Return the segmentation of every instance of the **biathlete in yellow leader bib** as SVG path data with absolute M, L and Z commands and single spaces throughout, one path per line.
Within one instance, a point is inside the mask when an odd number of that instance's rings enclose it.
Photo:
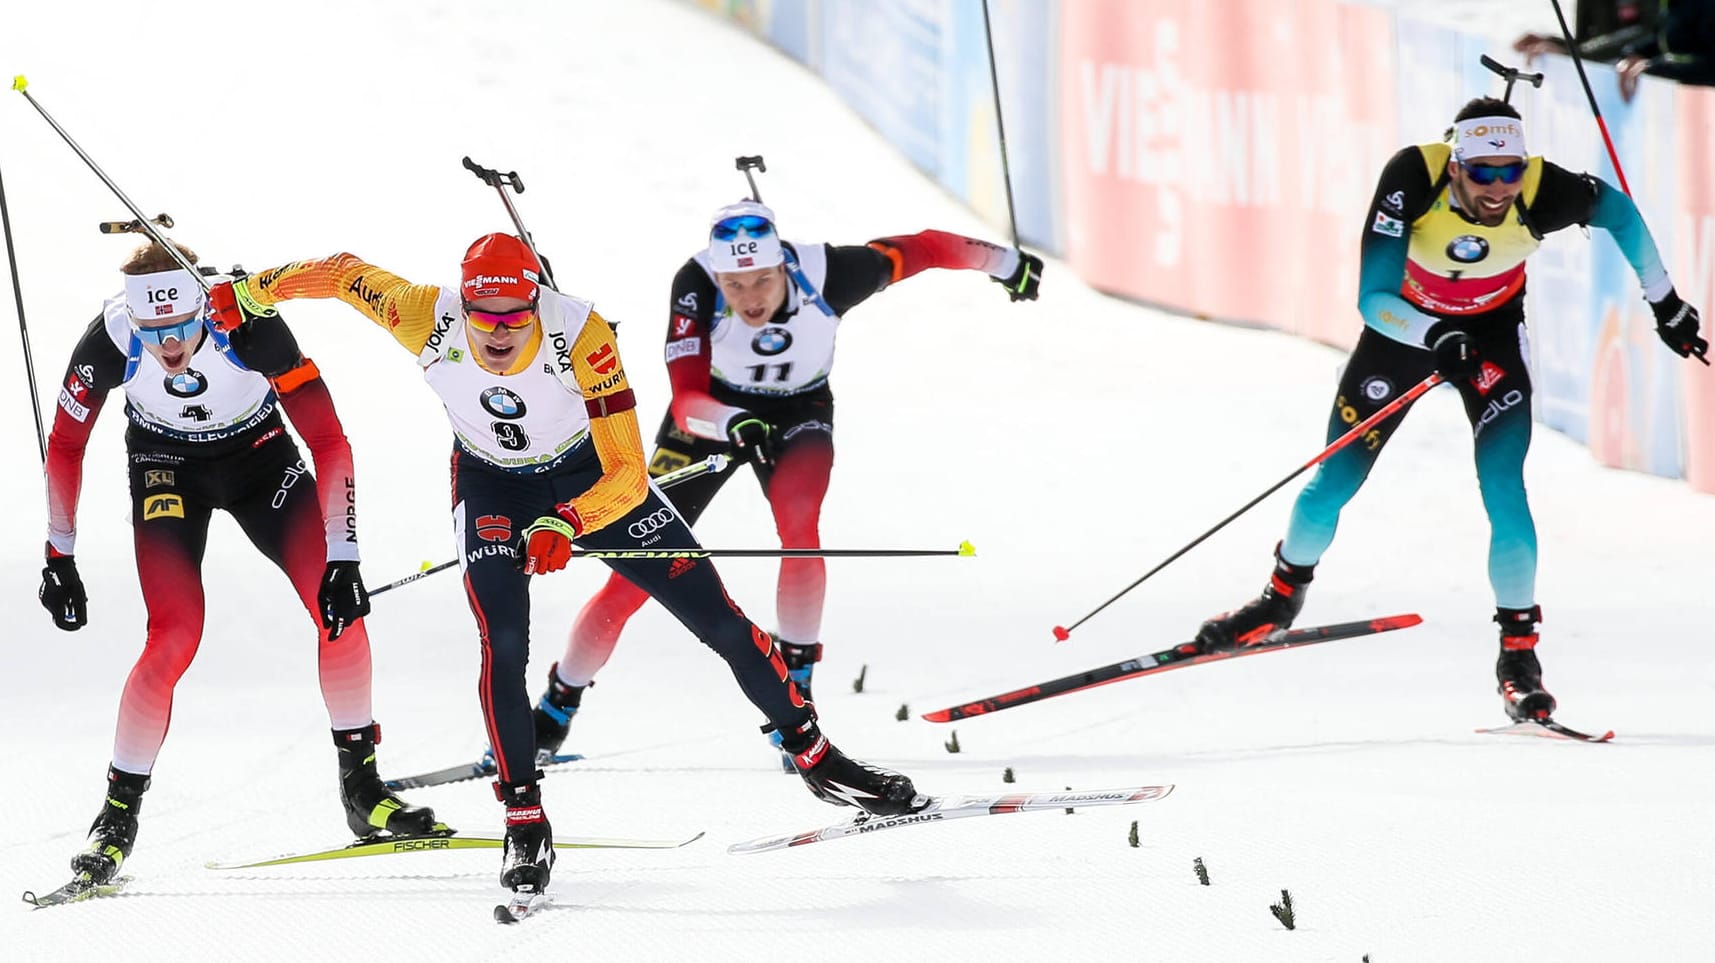
M 496 791 L 507 812 L 501 883 L 515 888 L 547 886 L 553 859 L 551 832 L 541 801 L 536 737 L 526 685 L 530 576 L 558 571 L 568 563 L 573 545 L 610 551 L 646 547 L 635 531 L 650 531 L 648 544 L 696 547 L 688 525 L 648 480 L 631 388 L 611 329 L 590 303 L 540 285 L 538 262 L 526 243 L 507 234 L 489 234 L 468 247 L 459 287 L 414 284 L 349 254 L 292 263 L 213 289 L 216 325 L 237 331 L 272 313 L 274 304 L 294 298 L 340 298 L 382 327 L 414 355 L 452 423 L 453 521 L 468 600 L 480 630 L 482 714 L 498 768 Z M 789 679 L 784 661 L 765 631 L 751 623 L 729 598 L 711 561 L 682 559 L 607 559 L 609 566 L 653 597 L 728 663 L 742 691 L 784 736 L 804 781 L 821 799 L 881 814 L 899 814 L 920 805 L 910 778 L 850 760 L 822 736 L 812 709 Z
M 1447 142 L 1403 148 L 1384 168 L 1363 225 L 1358 306 L 1366 325 L 1344 370 L 1327 428 L 1330 442 L 1436 371 L 1459 391 L 1471 426 L 1480 492 L 1491 526 L 1488 571 L 1500 627 L 1496 675 L 1505 710 L 1513 720 L 1546 720 L 1556 704 L 1544 687 L 1536 648 L 1541 611 L 1536 601 L 1537 538 L 1524 487 L 1523 467 L 1532 432 L 1530 371 L 1524 312 L 1527 259 L 1545 235 L 1580 224 L 1608 231 L 1638 277 L 1663 342 L 1681 358 L 1707 353 L 1697 311 L 1678 297 L 1649 232 L 1629 196 L 1599 178 L 1567 171 L 1526 151 L 1523 121 L 1515 108 L 1501 100 L 1478 97 L 1459 111 Z M 1340 511 L 1361 487 L 1380 452 L 1403 419 L 1403 412 L 1327 459 L 1296 500 L 1270 583 L 1256 600 L 1202 624 L 1198 638 L 1205 650 L 1223 649 L 1258 641 L 1290 626 L 1300 611 L 1315 568 L 1333 539 Z

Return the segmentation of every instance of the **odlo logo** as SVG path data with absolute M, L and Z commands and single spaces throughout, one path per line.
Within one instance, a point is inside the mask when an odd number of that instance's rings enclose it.
M 1479 434 L 1491 423 L 1503 413 L 1515 406 L 1524 400 L 1523 392 L 1515 388 L 1506 392 L 1501 398 L 1489 401 L 1488 405 L 1479 417 L 1475 432 Z

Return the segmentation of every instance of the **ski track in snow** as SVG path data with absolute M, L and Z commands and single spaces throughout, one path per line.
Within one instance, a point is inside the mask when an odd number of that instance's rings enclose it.
M 1693 959 L 1715 956 L 1711 775 L 1710 551 L 1715 502 L 1671 481 L 1602 469 L 1571 440 L 1541 429 L 1528 469 L 1540 537 L 1545 676 L 1571 726 L 1620 732 L 1608 747 L 1474 734 L 1500 722 L 1482 515 L 1458 404 L 1436 392 L 1423 399 L 1352 507 L 1310 593 L 1304 625 L 1416 610 L 1426 624 L 1397 633 L 1130 681 L 947 726 L 915 714 L 1166 647 L 1262 587 L 1295 483 L 1056 646 L 1049 628 L 1071 621 L 1317 451 L 1341 355 L 1313 344 L 1164 315 L 1090 292 L 1050 261 L 1042 302 L 1015 307 L 983 278 L 945 272 L 916 277 L 852 312 L 840 343 L 840 458 L 822 521 L 827 546 L 978 546 L 978 558 L 833 562 L 817 696 L 828 734 L 852 755 L 905 770 L 931 792 L 995 792 L 1010 765 L 1022 790 L 1175 782 L 1173 796 L 1144 806 L 981 819 L 740 858 L 725 844 L 840 818 L 782 774 L 724 666 L 654 606 L 639 614 L 580 715 L 569 747 L 592 758 L 549 777 L 543 795 L 565 835 L 709 836 L 679 851 L 569 851 L 556 864 L 552 907 L 515 928 L 493 924 L 498 857 L 481 850 L 214 874 L 203 861 L 333 845 L 345 835 L 308 627 L 285 585 L 222 515 L 210 531 L 205 645 L 181 684 L 123 896 L 50 910 L 0 912 L 0 955 L 9 960 L 416 959 L 820 957 L 1316 960 Z M 348 249 L 417 281 L 449 280 L 467 240 L 508 223 L 493 194 L 458 167 L 461 155 L 525 176 L 519 208 L 565 285 L 615 319 L 649 436 L 668 398 L 659 347 L 666 287 L 717 207 L 743 192 L 734 155 L 765 154 L 762 189 L 790 239 L 848 242 L 933 227 L 1000 239 L 887 147 L 805 71 L 728 26 L 667 0 L 510 4 L 506 16 L 448 5 L 308 1 L 270 12 L 203 1 L 160 8 L 62 2 L 9 12 L 0 58 L 147 213 L 166 209 L 205 260 L 254 268 Z M 0 568 L 13 627 L 0 651 L 0 730 L 13 775 L 0 786 L 0 892 L 53 889 L 98 807 L 119 692 L 144 635 L 125 512 L 121 405 L 110 397 L 86 457 L 78 556 L 91 599 L 89 627 L 60 634 L 32 601 L 40 573 L 41 494 L 15 341 L 7 340 L 11 414 L 0 424 L 14 514 Z M 445 420 L 407 355 L 341 305 L 298 303 L 287 314 L 333 391 L 357 458 L 366 578 L 377 585 L 448 557 Z M 109 291 L 126 244 L 90 230 L 123 210 L 19 96 L 0 109 L 0 141 L 40 391 L 49 412 L 69 348 Z M 454 576 L 440 574 L 377 599 L 371 625 L 384 774 L 439 768 L 481 751 L 474 628 Z M 576 611 L 606 575 L 590 564 L 535 586 L 533 695 Z M 734 481 L 698 529 L 706 545 L 767 546 L 773 527 L 753 483 Z M 497 830 L 501 812 L 483 783 L 411 792 L 456 827 Z M 737 560 L 720 566 L 735 598 L 770 625 L 775 566 Z M 1287 933 L 1267 909 L 1290 889 L 1300 928 Z M 168 105 L 156 114 L 124 112 L 145 95 Z

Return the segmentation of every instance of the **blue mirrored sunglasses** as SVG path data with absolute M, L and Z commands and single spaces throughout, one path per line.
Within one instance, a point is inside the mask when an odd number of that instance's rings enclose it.
M 711 230 L 711 237 L 716 240 L 727 241 L 734 240 L 741 231 L 752 237 L 757 238 L 773 235 L 774 225 L 766 218 L 755 215 L 742 215 L 724 219 L 716 223 Z
M 172 339 L 187 343 L 202 324 L 202 317 L 198 315 L 176 324 L 158 327 L 144 327 L 133 323 L 133 330 L 141 341 L 162 346 L 166 340 Z
M 1517 183 L 1522 177 L 1526 167 L 1525 162 L 1519 161 L 1502 165 L 1474 164 L 1461 162 L 1461 166 L 1469 178 L 1477 184 L 1486 186 L 1498 181 L 1507 184 Z

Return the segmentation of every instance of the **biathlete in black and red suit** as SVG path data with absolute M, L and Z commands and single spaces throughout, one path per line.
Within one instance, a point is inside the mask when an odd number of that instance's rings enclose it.
M 659 430 L 649 472 L 654 478 L 721 452 L 749 460 L 771 507 L 782 548 L 819 548 L 819 516 L 834 458 L 834 399 L 829 380 L 839 326 L 846 312 L 897 282 L 931 268 L 978 270 L 1002 284 L 1013 301 L 1037 298 L 1042 260 L 1021 251 L 938 230 L 878 239 L 863 245 L 794 244 L 779 238 L 772 210 L 751 200 L 721 208 L 712 219 L 708 246 L 688 260 L 673 279 L 664 354 L 674 397 Z M 616 573 L 582 610 L 535 712 L 540 744 L 558 748 L 580 703 L 583 690 L 607 661 L 626 622 L 648 598 L 643 591 Z M 808 699 L 814 663 L 820 659 L 826 567 L 820 558 L 783 558 L 777 582 L 777 640 L 795 683 Z M 675 487 L 670 498 L 686 522 L 694 524 L 730 476 L 711 472 Z
M 123 266 L 125 292 L 109 300 L 74 349 L 58 399 L 46 463 L 49 527 L 40 598 L 61 630 L 79 630 L 87 624 L 87 597 L 75 563 L 76 516 L 86 444 L 108 393 L 123 390 L 136 565 L 148 618 L 145 645 L 123 689 L 105 803 L 72 867 L 98 883 L 111 879 L 134 846 L 142 797 L 168 729 L 175 686 L 202 642 L 205 612 L 201 570 L 212 513 L 226 510 L 261 553 L 284 572 L 318 626 L 317 669 L 338 752 L 342 802 L 353 834 L 428 832 L 437 826 L 431 809 L 410 807 L 384 788 L 374 757 L 380 732 L 371 715 L 371 655 L 363 617 L 370 607 L 359 571 L 356 501 L 351 452 L 326 385 L 279 318 L 262 319 L 228 338 L 205 325 L 203 283 L 156 243 L 136 251 Z M 284 411 L 312 452 L 313 474 L 282 422 Z M 180 246 L 187 263 L 196 255 Z

